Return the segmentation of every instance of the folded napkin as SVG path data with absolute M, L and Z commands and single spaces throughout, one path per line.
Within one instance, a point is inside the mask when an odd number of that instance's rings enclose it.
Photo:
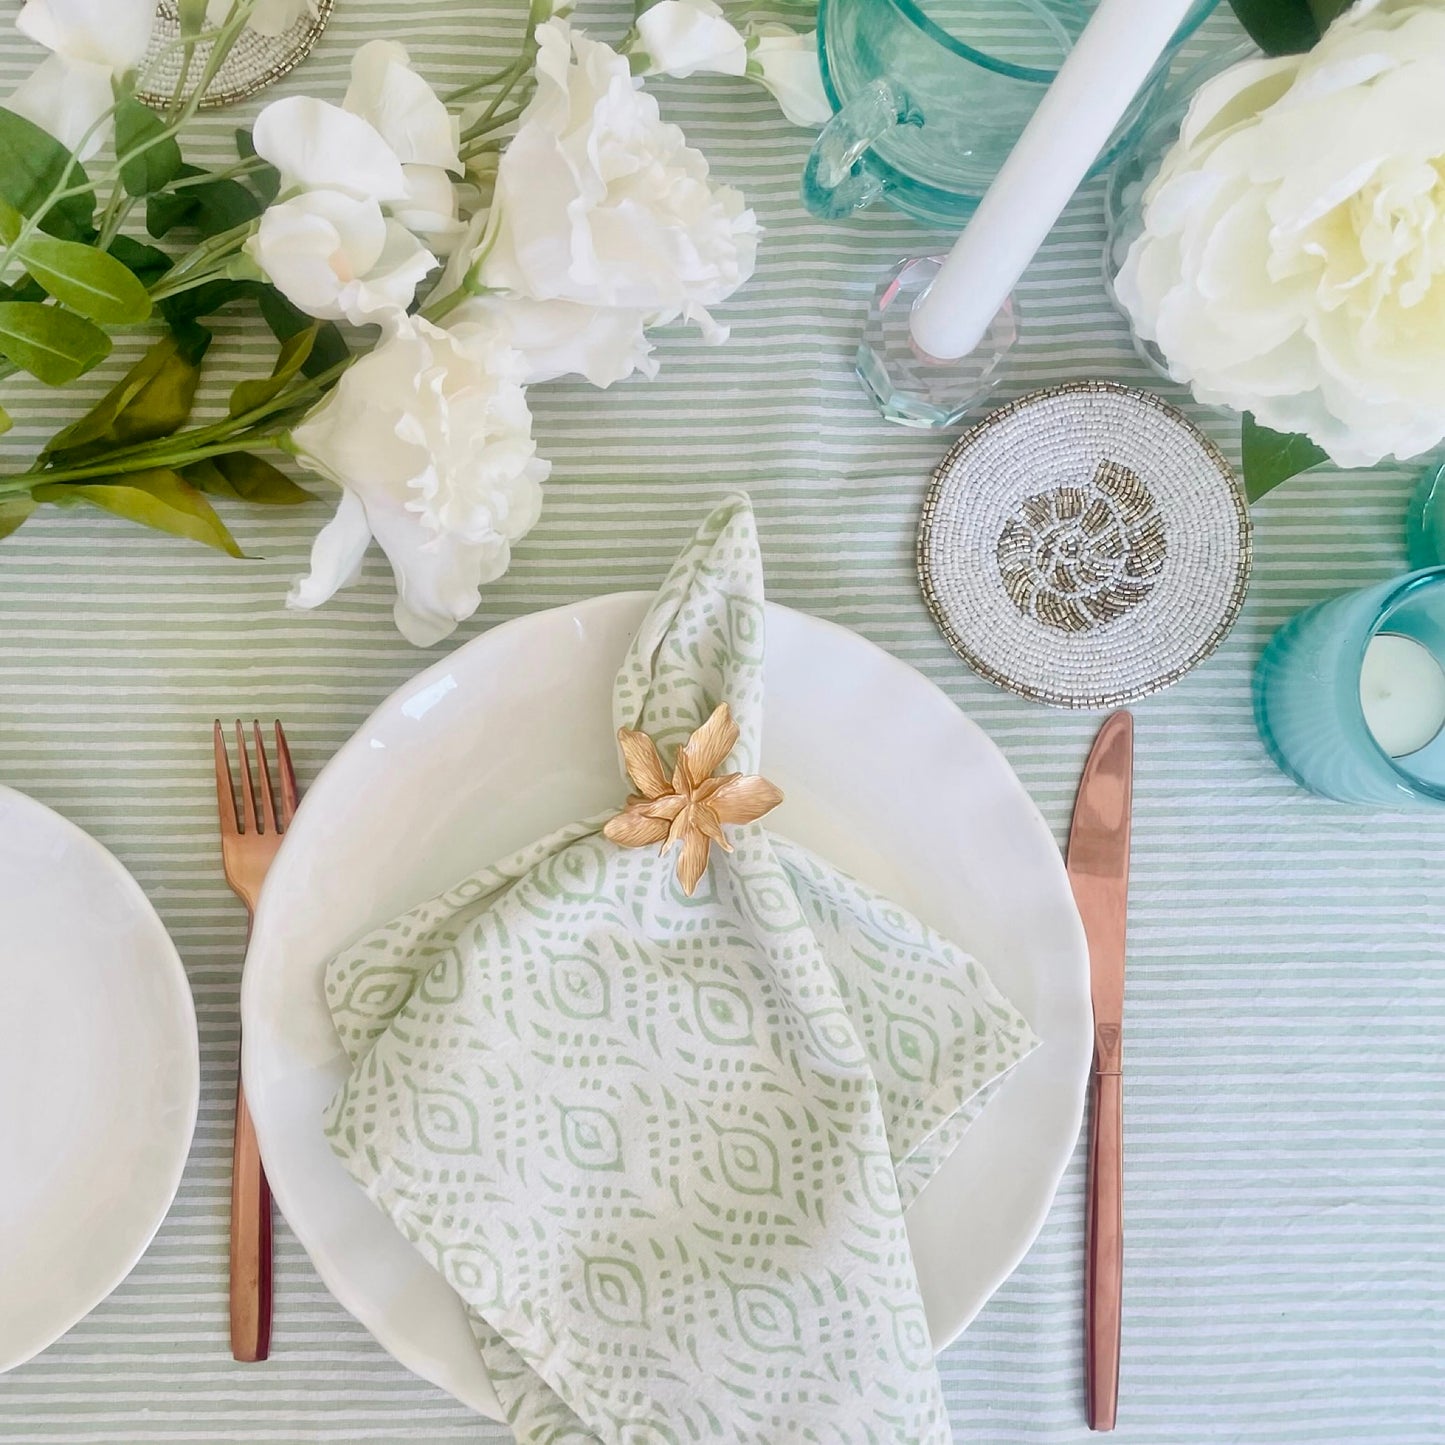
M 462 1297 L 515 1438 L 531 1445 L 678 1445 L 719 1440 L 748 1445 L 931 1445 L 951 1439 L 902 1213 L 969 1124 L 985 1089 L 1035 1046 L 1030 1029 L 971 958 L 898 908 L 758 823 L 730 830 L 734 853 L 717 852 L 691 898 L 657 849 L 623 849 L 601 835 L 602 819 L 578 823 L 477 874 L 360 940 L 329 965 L 325 990 L 353 1069 L 325 1119 L 331 1145 L 371 1198 Z M 750 504 L 736 497 L 708 519 L 660 589 L 616 679 L 615 722 L 651 735 L 665 759 L 724 701 L 741 729 L 728 770 L 759 769 L 764 647 L 761 562 Z

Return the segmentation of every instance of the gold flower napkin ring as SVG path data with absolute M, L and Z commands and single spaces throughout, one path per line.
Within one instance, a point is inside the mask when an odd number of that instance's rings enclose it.
M 733 773 L 713 776 L 737 744 L 739 729 L 727 704 L 720 704 L 678 751 L 670 780 L 665 772 L 657 747 L 645 732 L 620 728 L 618 738 L 628 774 L 638 791 L 629 796 L 624 810 L 606 823 L 603 835 L 624 848 L 660 844 L 663 854 L 676 842 L 681 842 L 676 875 L 685 893 L 690 897 L 707 868 L 712 842 L 728 852 L 733 851 L 722 830 L 725 824 L 747 824 L 762 818 L 784 800 L 782 792 L 762 776 Z

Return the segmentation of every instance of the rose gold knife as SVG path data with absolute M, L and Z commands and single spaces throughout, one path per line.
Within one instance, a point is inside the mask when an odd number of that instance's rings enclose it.
M 1119 1370 L 1122 1290 L 1122 1036 L 1127 900 L 1130 853 L 1133 765 L 1133 718 L 1128 712 L 1116 712 L 1102 724 L 1084 768 L 1075 805 L 1068 846 L 1067 869 L 1089 944 L 1095 1046 L 1088 1165 L 1085 1280 L 1085 1355 L 1087 1423 L 1092 1430 L 1111 1431 L 1116 1423 Z

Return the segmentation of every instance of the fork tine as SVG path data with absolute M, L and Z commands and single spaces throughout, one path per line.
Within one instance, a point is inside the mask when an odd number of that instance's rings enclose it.
M 216 720 L 214 726 L 215 769 L 219 812 L 222 833 L 236 834 L 240 831 L 236 815 L 234 785 L 227 752 L 224 731 L 220 721 Z
M 292 759 L 281 722 L 277 720 L 274 725 L 274 733 L 281 787 L 281 823 L 283 832 L 290 825 L 300 798 Z
M 236 738 L 240 757 L 239 762 L 242 785 L 242 798 L 245 822 L 245 831 L 251 833 L 259 832 L 254 789 L 247 744 L 242 723 L 238 719 L 235 724 Z
M 253 732 L 258 764 L 259 791 L 266 832 L 276 835 L 281 831 L 277 821 L 274 790 L 262 732 L 258 721 L 253 719 Z

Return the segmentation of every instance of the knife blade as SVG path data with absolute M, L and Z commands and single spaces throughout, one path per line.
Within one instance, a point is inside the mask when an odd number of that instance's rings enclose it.
M 1088 1163 L 1085 1281 L 1085 1351 L 1087 1418 L 1091 1430 L 1113 1430 L 1117 1414 L 1122 1298 L 1122 1033 L 1128 884 L 1131 835 L 1134 731 L 1131 713 L 1119 711 L 1105 720 L 1095 740 L 1081 778 L 1070 831 L 1066 866 L 1088 942 L 1095 1041 Z

